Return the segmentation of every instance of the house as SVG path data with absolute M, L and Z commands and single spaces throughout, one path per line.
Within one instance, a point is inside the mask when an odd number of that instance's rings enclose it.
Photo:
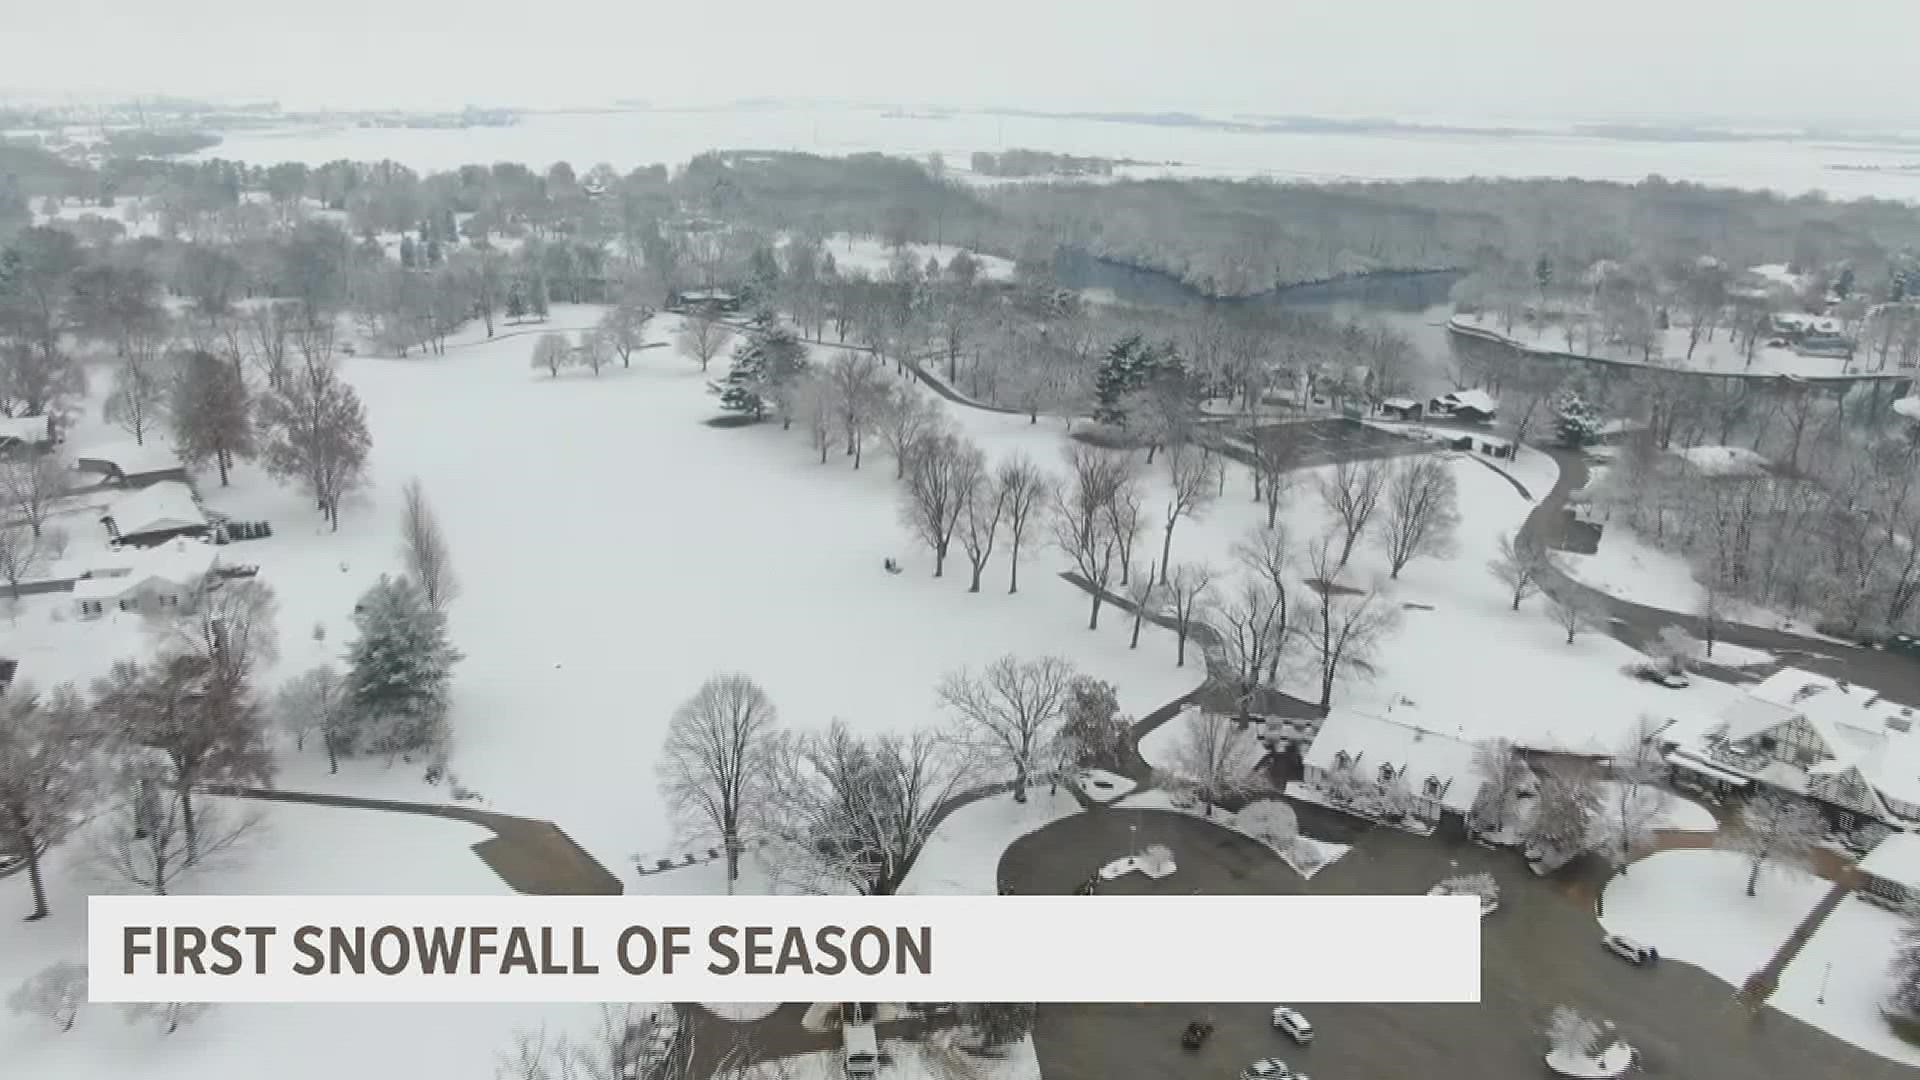
M 1464 821 L 1482 784 L 1473 767 L 1475 748 L 1470 742 L 1415 726 L 1336 707 L 1330 710 L 1303 758 L 1303 786 L 1335 807 L 1365 816 L 1410 817 L 1419 830 L 1428 832 L 1450 814 Z
M 181 536 L 206 537 L 212 527 L 190 487 L 179 481 L 160 481 L 121 496 L 107 510 L 101 520 L 114 544 L 137 547 L 150 547 Z
M 139 488 L 166 481 L 183 482 L 187 479 L 185 466 L 171 448 L 152 442 L 145 445 L 124 443 L 93 447 L 75 454 L 76 466 L 82 471 L 97 474 L 105 481 L 131 488 Z
M 1483 389 L 1456 391 L 1431 399 L 1427 407 L 1428 414 L 1438 418 L 1447 418 L 1476 423 L 1490 423 L 1496 418 L 1498 405 L 1497 401 Z
M 1863 882 L 1857 891 L 1863 898 L 1897 908 L 1903 908 L 1920 897 L 1920 835 L 1906 832 L 1893 832 L 1883 839 L 1856 865 Z
M 84 571 L 74 582 L 72 595 L 77 615 L 82 618 L 98 618 L 112 611 L 151 613 L 175 609 L 187 604 L 209 574 L 217 573 L 220 564 L 214 546 L 202 540 L 179 539 L 152 549 L 131 549 Z
M 1722 790 L 1763 788 L 1803 798 L 1819 810 L 1832 828 L 1843 833 L 1920 825 L 1920 738 L 1914 735 L 1915 709 L 1882 698 L 1876 691 L 1827 676 L 1788 667 L 1749 688 L 1747 693 L 1721 709 L 1699 734 L 1668 753 L 1668 764 L 1698 785 Z
M 46 416 L 14 417 L 0 416 L 0 454 L 28 451 L 40 452 L 51 448 L 56 440 L 51 418 Z
M 1422 404 L 1410 398 L 1387 398 L 1379 403 L 1378 409 L 1381 415 L 1388 419 L 1408 421 L 1416 421 L 1422 418 L 1424 410 Z
M 738 313 L 745 305 L 745 298 L 737 292 L 716 288 L 699 290 L 677 291 L 669 296 L 666 306 L 669 312 L 681 314 L 700 312 L 717 315 Z

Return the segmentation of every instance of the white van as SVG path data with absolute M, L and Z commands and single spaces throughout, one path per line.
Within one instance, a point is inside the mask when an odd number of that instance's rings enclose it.
M 873 1024 L 852 1024 L 843 1026 L 846 1074 L 855 1080 L 869 1080 L 877 1075 L 880 1062 L 876 1032 Z

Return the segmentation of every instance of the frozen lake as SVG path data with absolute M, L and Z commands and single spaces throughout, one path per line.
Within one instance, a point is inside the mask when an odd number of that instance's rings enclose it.
M 785 108 L 538 114 L 513 127 L 428 130 L 341 127 L 235 132 L 206 155 L 254 162 L 392 159 L 420 171 L 447 170 L 463 164 L 514 161 L 540 167 L 564 159 L 580 170 L 602 161 L 622 170 L 656 162 L 677 164 L 710 149 L 763 149 L 838 154 L 872 151 L 919 156 L 938 151 L 960 173 L 973 151 L 1024 148 L 1180 164 L 1129 169 L 1133 175 L 1264 177 L 1295 180 L 1566 176 L 1634 182 L 1651 174 L 1709 184 L 1778 190 L 1792 195 L 1818 189 L 1840 198 L 1875 196 L 1920 201 L 1920 148 L 1786 141 L 1653 142 L 1579 136 L 1513 136 L 1392 133 L 1260 133 L 1097 120 L 969 114 L 889 116 L 877 108 Z

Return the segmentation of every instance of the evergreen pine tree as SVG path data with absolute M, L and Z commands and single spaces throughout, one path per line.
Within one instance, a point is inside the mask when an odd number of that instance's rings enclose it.
M 1135 333 L 1114 343 L 1107 351 L 1096 374 L 1095 383 L 1096 406 L 1093 419 L 1104 424 L 1119 425 L 1125 422 L 1125 400 L 1144 380 L 1148 348 L 1141 337 Z
M 1557 434 L 1561 443 L 1569 448 L 1579 448 L 1589 444 L 1598 436 L 1602 423 L 1599 412 L 1576 391 L 1566 391 L 1554 401 L 1554 421 Z
M 792 385 L 807 369 L 805 348 L 792 331 L 769 311 L 754 316 L 746 337 L 735 347 L 726 378 L 710 385 L 710 390 L 718 395 L 723 410 L 749 416 L 755 421 L 763 420 L 768 408 L 779 401 L 784 390 Z
M 417 262 L 417 251 L 415 243 L 411 236 L 402 236 L 399 248 L 399 260 L 402 267 L 408 269 L 414 268 Z
M 522 285 L 516 281 L 509 289 L 505 302 L 505 311 L 506 319 L 510 322 L 518 321 L 524 318 L 527 312 L 525 296 Z
M 351 728 L 352 749 L 365 753 L 403 754 L 419 750 L 444 750 L 448 735 L 446 724 L 451 669 L 463 656 L 448 643 L 445 616 L 429 607 L 419 589 L 409 579 L 384 576 L 362 596 L 353 616 L 360 633 L 348 653 L 347 698 L 353 717 Z

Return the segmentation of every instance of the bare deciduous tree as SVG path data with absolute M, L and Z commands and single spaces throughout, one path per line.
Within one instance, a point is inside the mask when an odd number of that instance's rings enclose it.
M 965 493 L 958 528 L 958 535 L 971 571 L 969 593 L 979 593 L 982 573 L 991 555 L 1006 512 L 1006 493 L 994 477 L 988 474 L 983 464 L 982 468 L 975 472 Z
M 968 741 L 979 747 L 985 757 L 1014 771 L 1014 800 L 1023 802 L 1041 753 L 1053 743 L 1070 697 L 1069 688 L 1076 674 L 1070 664 L 1054 656 L 1025 661 L 1006 654 L 976 673 L 965 668 L 948 674 L 938 687 L 938 699 L 961 719 Z
M 1332 544 L 1324 539 L 1310 546 L 1309 559 L 1314 573 L 1310 606 L 1302 622 L 1304 636 L 1319 668 L 1322 708 L 1330 706 L 1335 683 L 1345 675 L 1371 676 L 1374 672 L 1373 659 L 1382 639 L 1397 625 L 1399 612 L 1377 586 L 1359 589 L 1339 584 L 1336 561 L 1330 557 Z
M 1254 499 L 1264 504 L 1266 511 L 1267 528 L 1276 528 L 1280 508 L 1291 485 L 1292 473 L 1299 461 L 1298 445 L 1285 429 L 1276 425 L 1255 429 L 1250 441 L 1252 449 L 1251 462 L 1254 481 Z
M 1053 490 L 1052 528 L 1055 544 L 1072 560 L 1076 571 L 1093 588 L 1088 629 L 1097 629 L 1099 613 L 1112 572 L 1118 544 L 1109 507 L 1125 492 L 1136 491 L 1134 465 L 1127 455 L 1074 442 L 1066 450 L 1068 474 L 1065 484 Z
M 1182 783 L 1192 788 L 1202 801 L 1204 812 L 1210 817 L 1214 805 L 1240 795 L 1268 788 L 1268 782 L 1255 771 L 1266 752 L 1249 728 L 1224 715 L 1196 709 L 1187 713 L 1174 755 L 1172 771 Z
M 845 438 L 847 455 L 853 458 L 854 467 L 858 469 L 862 463 L 866 436 L 874 427 L 887 387 L 884 368 L 870 355 L 842 353 L 826 367 L 825 378 L 831 388 L 838 411 L 841 431 Z
M 773 827 L 773 873 L 778 883 L 807 892 L 851 891 L 865 895 L 890 895 L 897 891 L 938 824 L 940 808 L 965 789 L 977 772 L 972 754 L 948 736 L 930 731 L 861 737 L 838 720 L 825 732 L 778 740 L 773 757 L 771 789 L 777 793 L 777 817 Z
M 878 396 L 873 409 L 873 428 L 896 461 L 896 479 L 903 479 L 911 447 L 923 436 L 936 427 L 942 417 L 939 404 L 910 381 L 894 383 Z
M 549 1036 L 545 1031 L 516 1031 L 513 1049 L 500 1055 L 495 1067 L 495 1080 L 687 1080 L 695 1047 L 691 1030 L 679 1025 L 670 1006 L 637 1004 L 602 1005 L 595 1029 L 582 1035 Z M 720 1056 L 712 1076 L 717 1080 L 747 1080 L 740 1063 L 756 1060 L 759 1055 L 728 1052 Z
M 1202 516 L 1215 497 L 1217 485 L 1218 462 L 1193 443 L 1177 442 L 1168 447 L 1165 458 L 1169 473 L 1170 495 L 1165 514 L 1162 552 L 1159 570 L 1161 584 L 1165 584 L 1169 568 L 1171 542 L 1176 524 L 1181 518 L 1197 519 Z
M 598 376 L 611 361 L 615 352 L 614 346 L 602 329 L 596 328 L 583 334 L 575 353 L 578 362 L 589 369 L 593 375 Z
M 328 756 L 330 774 L 337 774 L 339 755 L 351 746 L 351 705 L 346 680 L 340 671 L 329 664 L 321 664 L 286 681 L 275 694 L 272 711 L 279 726 L 296 736 L 296 749 L 303 749 L 306 735 L 311 732 L 318 732 Z
M 114 368 L 112 385 L 103 407 L 103 419 L 119 426 L 133 436 L 137 445 L 144 445 L 145 436 L 156 431 L 164 418 L 169 395 L 168 351 L 172 343 L 170 333 L 157 327 L 138 330 L 127 338 Z
M 0 460 L 0 497 L 8 514 L 16 515 L 36 539 L 41 535 L 54 504 L 67 490 L 68 473 L 57 457 L 50 455 L 30 455 Z
M 550 331 L 539 336 L 532 351 L 530 365 L 536 370 L 547 370 L 550 376 L 557 378 L 562 369 L 573 365 L 577 359 L 576 350 L 565 334 Z
M 1009 594 L 1017 594 L 1020 551 L 1023 543 L 1031 533 L 1035 511 L 1047 503 L 1051 489 L 1050 479 L 1031 459 L 1022 454 L 1015 454 L 1001 462 L 995 476 L 1004 504 L 1010 564 Z
M 1235 692 L 1244 704 L 1257 689 L 1274 679 L 1287 643 L 1295 632 L 1287 592 L 1260 578 L 1246 576 L 1217 609 L 1222 660 L 1232 667 Z
M 1533 543 L 1525 541 L 1516 542 L 1511 533 L 1502 533 L 1498 540 L 1498 555 L 1487 563 L 1488 572 L 1507 588 L 1510 599 L 1510 610 L 1517 611 L 1524 600 L 1541 591 L 1543 574 L 1550 567 L 1544 549 Z
M 1321 471 L 1315 478 L 1316 489 L 1325 507 L 1335 520 L 1340 541 L 1339 552 L 1330 567 L 1337 572 L 1346 566 L 1354 549 L 1370 524 L 1381 501 L 1387 483 L 1388 467 L 1383 460 L 1374 459 L 1365 461 L 1345 460 Z
M 713 358 L 724 352 L 735 335 L 732 327 L 714 318 L 704 315 L 692 315 L 683 319 L 681 328 L 675 337 L 679 350 L 699 363 L 701 372 L 706 372 Z
M 459 595 L 459 580 L 452 567 L 449 548 L 437 515 L 428 503 L 422 483 L 416 478 L 408 481 L 403 490 L 401 554 L 407 575 L 413 580 L 430 608 L 440 612 Z
M 901 513 L 908 528 L 926 545 L 935 557 L 934 577 L 941 577 L 951 542 L 971 492 L 983 483 L 985 463 L 983 453 L 958 433 L 944 432 L 925 436 L 910 453 Z
M 8 996 L 7 1003 L 10 1011 L 17 1015 L 42 1017 L 51 1021 L 63 1032 L 70 1031 L 76 1022 L 79 1009 L 88 1002 L 88 981 L 86 964 L 68 961 L 53 964 L 28 977 Z
M 1137 649 L 1142 627 L 1154 609 L 1161 593 L 1161 588 L 1153 567 L 1149 566 L 1143 574 L 1139 573 L 1134 574 L 1126 587 L 1126 595 L 1133 614 L 1129 647 Z
M 1576 585 L 1563 589 L 1559 595 L 1549 594 L 1549 608 L 1554 621 L 1566 632 L 1566 644 L 1573 644 L 1580 633 L 1599 628 L 1602 624 L 1602 618 L 1598 607 L 1586 591 Z
M 1422 455 L 1408 455 L 1390 467 L 1383 498 L 1382 528 L 1377 537 L 1388 557 L 1391 578 L 1395 578 L 1416 556 L 1445 557 L 1455 551 L 1454 536 L 1459 522 L 1457 484 L 1450 465 L 1440 458 Z
M 32 579 L 36 572 L 59 557 L 65 551 L 66 533 L 48 526 L 36 533 L 30 527 L 0 523 L 0 580 L 6 581 L 11 599 L 18 600 L 24 583 Z
M 1193 629 L 1211 605 L 1214 571 L 1204 564 L 1182 563 L 1168 576 L 1166 588 L 1170 613 L 1174 619 L 1177 645 L 1177 666 L 1184 666 L 1187 644 Z
M 86 707 L 71 687 L 63 686 L 44 699 L 24 681 L 7 688 L 0 696 L 0 850 L 19 854 L 25 859 L 32 904 L 28 919 L 37 920 L 49 914 L 40 860 L 49 849 L 65 840 L 98 799 L 98 775 L 93 753 L 94 743 Z
M 811 449 L 817 452 L 821 464 L 827 464 L 829 452 L 835 444 L 838 431 L 836 426 L 837 416 L 833 389 L 817 374 L 809 373 L 801 378 L 792 389 L 792 407 L 788 415 L 798 419 Z M 903 455 L 899 461 L 903 477 L 907 458 Z
M 1131 582 L 1131 556 L 1135 545 L 1146 529 L 1145 496 L 1137 472 L 1130 472 L 1129 480 L 1116 488 L 1105 506 L 1109 534 L 1114 544 L 1114 553 L 1120 569 L 1119 584 L 1125 586 Z
M 718 833 L 727 851 L 729 893 L 738 879 L 739 856 L 751 813 L 773 794 L 768 788 L 772 743 L 778 719 L 776 707 L 758 684 L 745 674 L 724 674 L 709 678 L 672 716 L 659 770 L 662 795 L 683 827 Z
M 649 308 L 630 298 L 625 298 L 603 315 L 597 326 L 597 330 L 608 347 L 620 360 L 624 367 L 630 367 L 631 354 L 645 345 L 645 329 L 653 314 Z
M 94 850 L 97 863 L 115 882 L 162 897 L 188 872 L 213 867 L 237 851 L 260 823 L 258 814 L 233 810 L 213 802 L 196 808 L 189 827 L 189 804 L 181 789 L 167 782 L 162 775 L 127 776 L 113 807 L 95 827 Z M 126 771 L 130 774 L 150 771 L 144 763 Z
M 303 482 L 334 530 L 338 530 L 339 506 L 345 495 L 363 482 L 371 443 L 363 407 L 355 391 L 340 378 L 329 360 L 310 360 L 290 375 L 282 391 L 267 395 L 260 408 L 260 426 L 269 433 L 262 455 L 269 473 Z
M 1475 828 L 1481 832 L 1496 836 L 1503 834 L 1508 823 L 1507 816 L 1524 780 L 1529 774 L 1513 743 L 1504 737 L 1495 736 L 1477 740 L 1474 745 L 1472 768 L 1473 775 L 1482 782 L 1473 804 L 1471 817 Z
M 1625 873 L 1635 855 L 1649 847 L 1672 802 L 1669 794 L 1656 783 L 1667 770 L 1657 737 L 1664 725 L 1643 713 L 1622 738 L 1619 749 L 1611 756 L 1609 786 L 1603 789 L 1603 812 L 1597 820 L 1593 848 L 1618 872 Z
M 1811 860 L 1820 847 L 1826 829 L 1819 813 L 1802 800 L 1773 793 L 1761 793 L 1751 797 L 1741 810 L 1739 827 L 1721 834 L 1721 844 L 1728 849 L 1740 853 L 1750 861 L 1745 895 L 1755 897 L 1762 870 L 1772 868 L 1790 873 L 1810 873 Z

